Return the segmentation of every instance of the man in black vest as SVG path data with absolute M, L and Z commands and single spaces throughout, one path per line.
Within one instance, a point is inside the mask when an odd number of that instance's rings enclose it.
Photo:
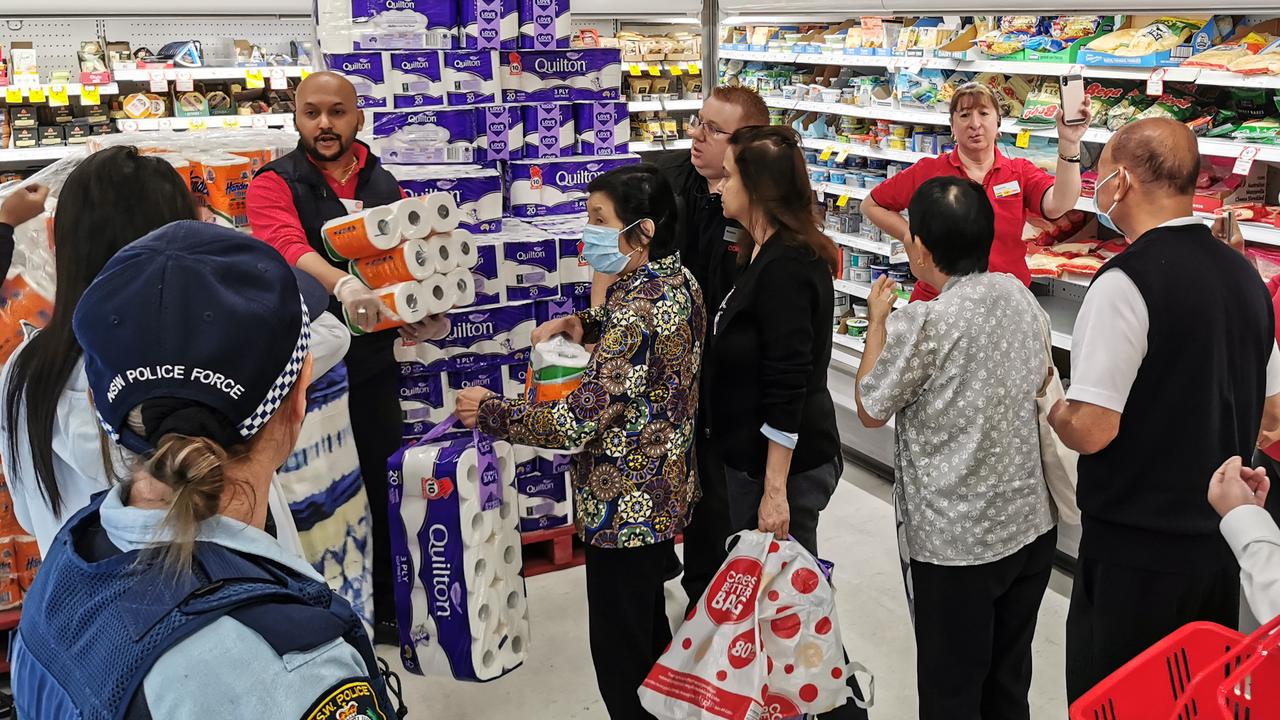
M 1188 622 L 1207 619 L 1233 628 L 1238 622 L 1240 568 L 1218 529 L 1218 517 L 1205 499 L 1204 478 L 1211 477 L 1225 457 L 1250 456 L 1262 429 L 1280 425 L 1280 373 L 1271 300 L 1256 270 L 1193 215 L 1192 204 L 1200 162 L 1197 140 L 1185 125 L 1168 119 L 1147 119 L 1124 127 L 1113 136 L 1100 157 L 1095 197 L 1100 222 L 1123 233 L 1133 244 L 1101 269 L 1082 304 L 1073 335 L 1072 382 L 1066 398 L 1050 412 L 1050 421 L 1064 443 L 1079 452 L 1078 502 L 1082 513 L 1082 534 L 1067 626 L 1067 691 L 1073 701 L 1152 644 Z
M 403 197 L 398 182 L 356 136 L 365 123 L 354 87 L 344 76 L 322 71 L 311 75 L 297 87 L 295 125 L 300 135 L 298 148 L 262 168 L 247 189 L 247 211 L 254 235 L 275 247 L 290 262 L 317 279 L 331 294 L 330 311 L 367 331 L 377 326 L 388 312 L 374 292 L 346 271 L 346 263 L 331 261 L 325 253 L 320 229 L 328 221 L 364 208 L 391 204 Z M 398 371 L 392 348 L 397 332 L 385 331 L 354 336 L 345 360 L 349 379 L 352 429 L 372 516 L 375 643 L 396 643 L 394 591 L 387 517 L 386 459 L 400 447 L 401 419 L 398 398 Z M 400 334 L 418 341 L 448 335 L 448 321 L 440 316 L 401 328 Z

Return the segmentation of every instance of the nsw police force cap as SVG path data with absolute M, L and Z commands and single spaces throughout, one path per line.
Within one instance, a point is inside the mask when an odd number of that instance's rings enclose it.
M 153 452 L 153 444 L 129 428 L 130 412 L 150 399 L 171 398 L 200 402 L 227 417 L 243 440 L 251 439 L 277 411 L 299 377 L 310 347 L 310 317 L 323 311 L 328 295 L 311 277 L 290 267 L 276 249 L 246 234 L 200 221 L 182 221 L 163 226 L 123 248 L 109 261 L 83 295 L 73 315 L 73 330 L 83 349 L 86 374 L 100 421 L 113 440 L 137 454 Z

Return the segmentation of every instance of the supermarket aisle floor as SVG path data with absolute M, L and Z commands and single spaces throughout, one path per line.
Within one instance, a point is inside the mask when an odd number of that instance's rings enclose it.
M 823 556 L 835 560 L 839 615 L 849 653 L 876 672 L 876 706 L 871 712 L 872 720 L 908 720 L 916 715 L 915 648 L 904 598 L 893 529 L 892 509 L 886 501 L 888 484 L 851 464 L 821 521 L 820 544 Z M 529 579 L 528 590 L 533 637 L 529 662 L 509 676 L 487 684 L 465 684 L 437 678 L 421 678 L 401 672 L 411 720 L 495 720 L 514 716 L 526 720 L 604 720 L 606 716 L 596 690 L 585 625 L 586 605 L 582 567 Z M 1069 581 L 1056 577 L 1042 604 L 1035 644 L 1035 673 L 1032 692 L 1032 717 L 1038 720 L 1055 720 L 1065 716 L 1064 665 L 1064 629 Z M 668 610 L 672 619 L 678 618 L 686 601 L 677 581 L 667 585 Z M 381 654 L 397 669 L 401 668 L 393 649 L 384 647 Z

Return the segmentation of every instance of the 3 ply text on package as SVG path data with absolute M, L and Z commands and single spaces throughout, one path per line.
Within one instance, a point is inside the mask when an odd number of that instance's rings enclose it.
M 128 385 L 137 382 L 147 382 L 161 380 L 188 380 L 188 367 L 181 365 L 159 365 L 132 369 L 116 376 L 110 384 L 108 392 L 108 401 L 114 401 L 115 397 Z M 233 379 L 216 372 L 200 368 L 190 368 L 189 379 L 209 385 L 218 389 L 234 399 L 239 399 L 245 388 Z

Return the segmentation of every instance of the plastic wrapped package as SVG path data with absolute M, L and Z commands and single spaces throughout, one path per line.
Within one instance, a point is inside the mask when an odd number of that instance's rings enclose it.
M 1171 50 L 1182 44 L 1195 32 L 1203 26 L 1203 22 L 1198 20 L 1172 17 L 1164 17 L 1142 28 L 1130 28 L 1118 30 L 1098 38 L 1088 45 L 1088 49 L 1118 56 L 1133 57 L 1148 55 Z

